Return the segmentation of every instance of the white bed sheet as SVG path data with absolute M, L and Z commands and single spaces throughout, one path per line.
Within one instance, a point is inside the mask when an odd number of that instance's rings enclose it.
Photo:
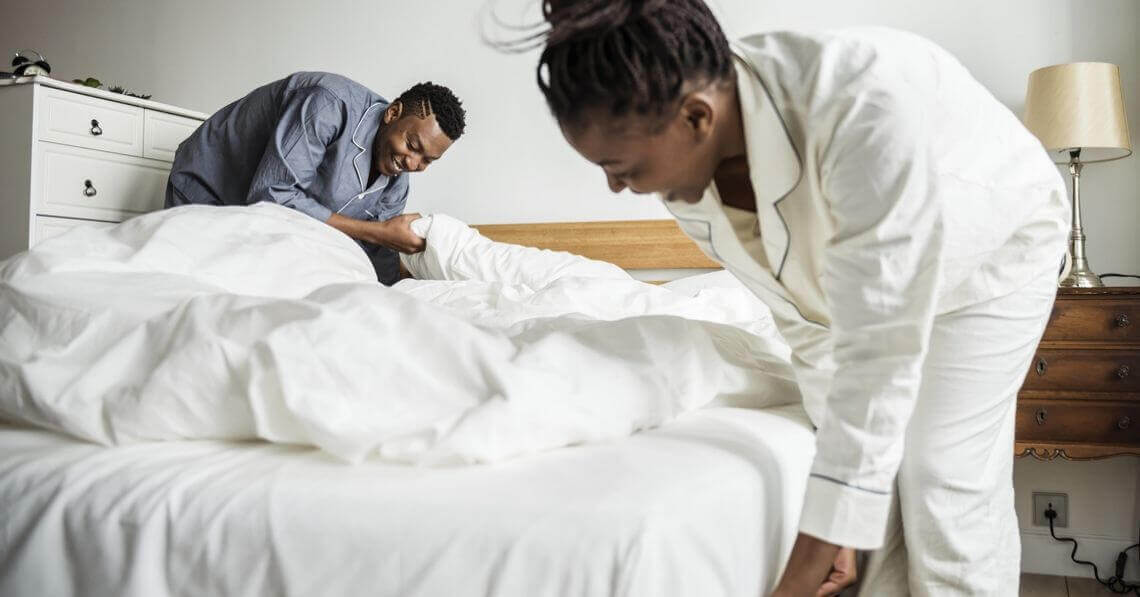
M 452 280 L 408 281 L 391 290 L 378 285 L 364 252 L 342 233 L 295 211 L 271 203 L 244 207 L 188 206 L 146 214 L 104 231 L 80 227 L 0 263 L 0 417 L 109 445 L 154 440 L 263 440 L 317 446 L 350 462 L 377 454 L 389 460 L 421 463 L 493 462 L 546 449 L 625 436 L 721 398 L 747 398 L 751 407 L 799 401 L 786 343 L 776 333 L 770 311 L 742 289 L 734 300 L 704 300 L 634 281 L 615 266 L 575 256 L 495 243 L 455 219 L 433 215 L 421 263 Z
M 611 442 L 556 450 L 495 465 L 446 468 L 412 467 L 370 460 L 353 467 L 313 449 L 270 444 L 208 441 L 99 446 L 36 430 L 0 426 L 0 500 L 5 512 L 0 537 L 0 595 L 71 596 L 253 595 L 510 596 L 754 596 L 772 587 L 792 545 L 815 440 L 798 405 L 759 410 L 716 407 L 689 413 L 661 428 Z

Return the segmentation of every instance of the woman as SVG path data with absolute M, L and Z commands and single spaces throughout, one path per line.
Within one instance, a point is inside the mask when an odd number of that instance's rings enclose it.
M 819 439 L 796 541 L 775 595 L 829 595 L 855 581 L 854 550 L 878 550 L 863 574 L 865 595 L 1017 595 L 1019 544 L 1011 484 L 1015 397 L 1050 312 L 1068 224 L 1063 182 L 1038 141 L 949 54 L 920 37 L 889 30 L 860 30 L 821 35 L 761 34 L 731 46 L 702 0 L 588 1 L 545 2 L 548 30 L 538 69 L 539 84 L 566 139 L 582 156 L 601 167 L 613 192 L 659 193 L 686 233 L 769 304 L 794 353 L 793 366 Z

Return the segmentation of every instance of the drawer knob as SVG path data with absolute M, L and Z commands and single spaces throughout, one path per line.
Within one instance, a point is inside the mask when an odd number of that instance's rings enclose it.
M 91 119 L 91 126 L 90 133 L 94 136 L 99 136 L 103 134 L 103 131 L 97 119 Z
M 1127 314 L 1122 313 L 1115 315 L 1114 322 L 1117 328 L 1122 328 L 1130 326 L 1130 320 Z
M 1035 420 L 1037 425 L 1045 425 L 1047 418 L 1047 410 L 1044 408 L 1039 408 L 1035 414 Z
M 1121 365 L 1116 371 L 1117 377 L 1122 380 L 1126 379 L 1130 374 L 1130 367 L 1127 365 Z
M 1035 370 L 1038 375 L 1041 376 L 1045 375 L 1048 366 L 1047 362 L 1043 357 L 1039 357 L 1036 363 Z
M 83 192 L 86 197 L 92 197 L 97 194 L 97 190 L 93 185 L 92 181 L 88 179 L 84 181 L 85 188 L 84 188 Z
M 1128 416 L 1123 416 L 1118 420 L 1117 424 L 1117 428 L 1121 430 L 1125 430 L 1131 427 L 1131 418 Z

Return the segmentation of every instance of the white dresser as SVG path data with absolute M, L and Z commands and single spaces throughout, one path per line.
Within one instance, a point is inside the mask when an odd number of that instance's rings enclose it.
M 177 146 L 198 127 L 207 115 L 185 109 L 41 77 L 0 81 L 0 260 L 31 247 L 39 241 L 78 225 L 108 225 L 144 213 L 162 208 L 169 169 Z

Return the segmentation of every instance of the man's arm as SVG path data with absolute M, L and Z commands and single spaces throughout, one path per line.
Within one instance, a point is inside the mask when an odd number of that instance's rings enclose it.
M 327 221 L 333 212 L 316 198 L 308 195 L 305 190 L 323 160 L 328 145 L 340 134 L 345 110 L 342 101 L 324 88 L 312 87 L 294 91 L 281 109 L 281 115 L 263 153 L 262 158 L 252 178 L 246 200 L 247 204 L 268 201 L 295 209 L 321 221 Z
M 404 253 L 414 253 L 424 250 L 425 240 L 413 233 L 410 227 L 411 222 L 421 217 L 418 213 L 400 215 L 385 221 L 369 221 L 353 219 L 334 213 L 325 221 L 331 226 L 356 240 L 389 248 Z
M 417 214 L 407 214 L 392 216 L 386 220 L 357 220 L 334 213 L 326 222 L 355 240 L 405 253 L 414 253 L 424 250 L 425 241 L 411 231 L 410 224 L 421 216 Z M 406 204 L 409 191 L 409 185 L 406 176 L 396 179 L 393 187 L 385 190 L 379 211 L 382 217 L 392 214 L 400 214 Z

